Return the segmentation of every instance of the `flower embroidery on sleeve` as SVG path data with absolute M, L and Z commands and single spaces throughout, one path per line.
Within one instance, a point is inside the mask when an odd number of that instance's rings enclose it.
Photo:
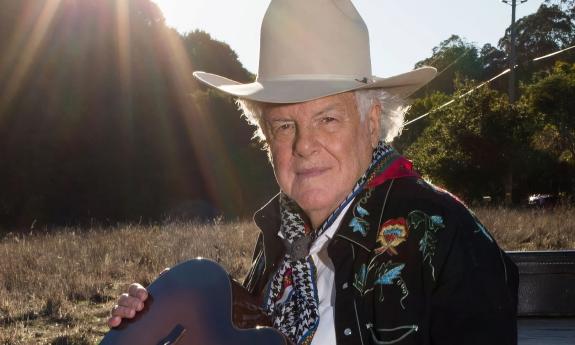
M 428 263 L 431 269 L 432 279 L 435 280 L 435 268 L 432 262 L 437 246 L 437 239 L 436 235 L 438 231 L 445 228 L 445 225 L 442 217 L 438 215 L 430 216 L 423 212 L 418 210 L 414 210 L 408 214 L 407 222 L 410 230 L 415 231 L 422 232 L 422 236 L 419 242 L 419 249 L 423 256 L 423 261 Z
M 450 196 L 459 203 L 464 206 L 471 215 L 475 222 L 477 227 L 474 232 L 474 233 L 478 234 L 482 234 L 488 240 L 493 243 L 494 241 L 493 237 L 485 227 L 478 219 L 474 212 L 459 198 L 455 195 L 450 192 L 421 179 L 417 180 L 417 182 L 420 185 L 424 187 L 432 190 L 437 193 L 442 194 L 446 194 Z

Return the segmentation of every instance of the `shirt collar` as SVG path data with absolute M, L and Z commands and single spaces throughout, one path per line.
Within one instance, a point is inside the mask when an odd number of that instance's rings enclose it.
M 338 231 L 335 236 L 346 240 L 355 244 L 364 250 L 371 251 L 375 245 L 374 236 L 378 234 L 379 218 L 373 215 L 366 219 L 370 224 L 370 228 L 367 236 L 363 236 L 361 233 L 353 231 L 353 228 L 349 224 L 354 216 L 353 210 L 359 201 L 368 189 L 375 194 L 386 193 L 382 195 L 371 195 L 369 204 L 373 203 L 372 212 L 379 214 L 382 212 L 381 207 L 385 207 L 385 201 L 388 197 L 390 185 L 386 188 L 387 182 L 397 178 L 412 176 L 419 176 L 413 169 L 411 162 L 396 153 L 391 155 L 390 160 L 385 166 L 383 170 L 379 172 L 375 178 L 368 182 L 366 187 L 353 201 L 348 204 L 347 209 L 341 212 L 340 217 L 343 217 Z M 261 229 L 264 240 L 264 252 L 267 266 L 285 252 L 283 243 L 278 235 L 281 223 L 279 204 L 279 193 L 254 214 L 254 220 L 257 226 Z M 380 202 L 384 200 L 383 206 Z

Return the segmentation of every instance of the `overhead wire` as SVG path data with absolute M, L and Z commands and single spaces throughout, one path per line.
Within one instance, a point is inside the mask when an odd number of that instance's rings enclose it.
M 458 96 L 443 104 L 438 107 L 433 109 L 428 112 L 413 119 L 402 124 L 402 129 L 409 125 L 443 108 L 468 95 L 487 84 L 493 81 L 510 72 L 510 68 L 509 67 L 495 76 L 473 88 L 463 94 Z M 548 58 L 565 52 L 572 49 L 575 49 L 575 45 L 559 50 L 555 52 L 538 57 L 531 60 L 533 62 L 543 60 Z M 443 70 L 439 73 L 442 73 L 453 64 L 463 56 L 460 56 L 456 61 L 448 66 Z M 513 66 L 516 68 L 518 65 Z M 463 54 L 464 56 L 467 52 Z

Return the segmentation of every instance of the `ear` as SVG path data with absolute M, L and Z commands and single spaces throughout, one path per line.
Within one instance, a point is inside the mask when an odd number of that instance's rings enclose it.
M 370 141 L 372 148 L 376 148 L 380 139 L 381 127 L 381 119 L 380 115 L 382 110 L 381 106 L 378 101 L 371 106 L 368 115 L 368 126 Z

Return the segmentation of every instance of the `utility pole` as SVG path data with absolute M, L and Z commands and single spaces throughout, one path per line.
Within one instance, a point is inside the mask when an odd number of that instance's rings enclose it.
M 516 100 L 516 82 L 515 69 L 517 57 L 516 56 L 516 24 L 515 26 L 516 12 L 517 0 L 502 0 L 502 2 L 511 6 L 512 10 L 512 14 L 510 30 L 510 45 L 509 66 L 510 70 L 509 83 L 509 89 L 508 94 L 510 103 L 514 104 Z M 521 5 L 529 0 L 520 0 Z
M 508 95 L 510 104 L 512 107 L 516 100 L 516 82 L 515 69 L 517 57 L 516 56 L 516 26 L 515 24 L 517 0 L 502 0 L 502 2 L 511 6 L 512 10 L 512 14 L 510 30 L 510 44 L 509 67 L 510 71 L 509 80 L 509 88 Z M 507 157 L 508 159 L 507 175 L 505 179 L 505 198 L 504 200 L 506 205 L 511 205 L 513 200 L 512 196 L 513 188 L 513 170 L 512 157 Z M 521 4 L 527 2 L 527 0 L 519 0 Z

